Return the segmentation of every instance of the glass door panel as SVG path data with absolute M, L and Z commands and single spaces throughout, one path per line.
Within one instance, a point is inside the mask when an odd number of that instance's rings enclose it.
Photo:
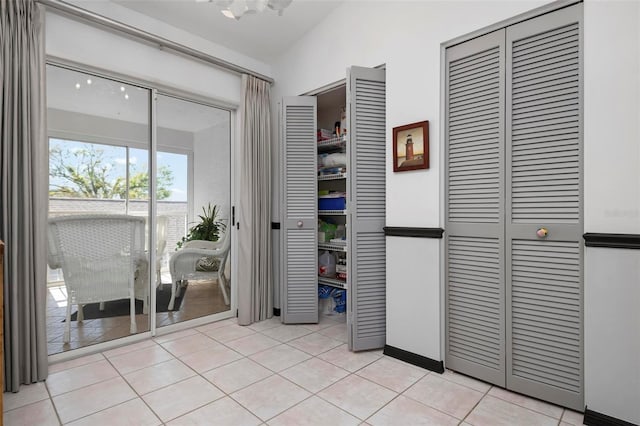
M 48 352 L 53 354 L 110 340 L 149 330 L 149 274 L 147 225 L 148 221 L 148 164 L 150 140 L 149 106 L 150 92 L 146 89 L 105 78 L 52 65 L 47 65 L 47 104 L 49 147 L 49 262 L 47 310 Z
M 157 99 L 157 189 L 158 241 L 163 240 L 163 251 L 158 247 L 160 285 L 157 292 L 157 310 L 156 323 L 158 327 L 222 312 L 229 311 L 231 289 L 230 266 L 231 239 L 229 230 L 231 214 L 230 207 L 231 174 L 230 169 L 230 112 L 217 108 L 160 94 Z

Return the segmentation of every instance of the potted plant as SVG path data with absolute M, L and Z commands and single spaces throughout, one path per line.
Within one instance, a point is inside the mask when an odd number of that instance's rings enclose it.
M 203 214 L 198 216 L 200 218 L 200 222 L 191 227 L 186 235 L 181 240 L 177 242 L 177 246 L 176 250 L 182 248 L 185 242 L 194 240 L 217 241 L 220 237 L 220 233 L 226 230 L 226 224 L 224 223 L 224 219 L 219 218 L 220 210 L 217 205 L 212 206 L 209 202 L 205 208 L 203 205 Z

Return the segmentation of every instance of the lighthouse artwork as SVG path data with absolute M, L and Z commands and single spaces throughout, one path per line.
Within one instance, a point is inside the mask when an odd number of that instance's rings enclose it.
M 428 133 L 428 121 L 424 121 L 393 128 L 394 158 L 394 172 L 409 170 L 424 169 L 429 168 L 428 156 L 429 156 Z
M 405 161 L 410 161 L 414 159 L 413 142 L 410 134 L 408 134 L 406 139 L 405 148 Z

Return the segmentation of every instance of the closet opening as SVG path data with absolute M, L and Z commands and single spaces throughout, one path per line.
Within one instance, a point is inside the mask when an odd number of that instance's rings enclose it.
M 350 296 L 348 289 L 348 252 L 347 181 L 348 177 L 347 156 L 347 136 L 348 130 L 346 112 L 346 85 L 342 84 L 338 86 L 317 94 L 317 125 L 318 225 L 318 290 L 319 324 L 324 325 L 336 323 L 327 327 L 327 333 L 339 340 L 347 342 L 347 323 L 346 318 L 347 300 Z

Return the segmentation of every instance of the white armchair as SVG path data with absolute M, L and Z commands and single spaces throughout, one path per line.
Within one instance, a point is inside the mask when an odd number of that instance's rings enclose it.
M 48 263 L 52 269 L 62 268 L 67 294 L 67 306 L 64 342 L 68 343 L 70 339 L 71 305 L 78 305 L 78 321 L 82 321 L 82 305 L 90 303 L 102 303 L 108 301 L 130 298 L 130 332 L 134 334 L 137 330 L 135 319 L 135 274 L 140 265 L 147 265 L 145 251 L 145 218 L 122 215 L 75 215 L 50 218 L 48 230 L 49 240 L 49 254 Z
M 186 242 L 181 249 L 171 255 L 170 262 L 170 271 L 172 279 L 172 291 L 168 309 L 173 311 L 174 305 L 175 297 L 179 296 L 182 280 L 209 279 L 217 278 L 218 283 L 226 305 L 229 305 L 229 299 L 226 288 L 227 281 L 224 272 L 229 253 L 231 239 L 229 230 L 227 230 L 223 236 L 222 240 L 216 242 L 196 240 Z M 220 263 L 217 271 L 198 271 L 196 267 L 198 260 L 204 257 L 211 257 L 220 259 Z

